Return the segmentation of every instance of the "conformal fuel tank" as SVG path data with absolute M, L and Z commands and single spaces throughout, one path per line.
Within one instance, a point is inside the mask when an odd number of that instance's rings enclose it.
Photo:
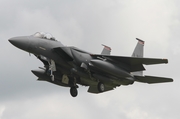
M 106 61 L 99 60 L 95 59 L 97 60 L 91 60 L 90 63 L 95 67 L 99 69 L 104 71 L 105 72 L 113 75 L 120 78 L 124 77 L 124 78 L 128 77 L 132 77 L 132 75 L 131 75 L 127 72 L 119 67 L 118 66 Z

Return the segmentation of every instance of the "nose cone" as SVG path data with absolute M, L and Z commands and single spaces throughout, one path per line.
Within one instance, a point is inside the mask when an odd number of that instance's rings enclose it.
M 29 45 L 29 41 L 28 37 L 24 36 L 20 37 L 14 37 L 9 39 L 9 42 L 18 48 L 19 48 L 26 51 L 28 49 Z

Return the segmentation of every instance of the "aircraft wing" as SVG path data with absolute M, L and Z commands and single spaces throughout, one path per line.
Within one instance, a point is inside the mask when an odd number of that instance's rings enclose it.
M 94 58 L 102 58 L 102 59 L 104 58 L 113 62 L 117 64 L 120 63 L 122 63 L 126 65 L 127 66 L 123 68 L 126 68 L 127 71 L 132 72 L 141 71 L 145 70 L 145 67 L 144 69 L 143 64 L 148 65 L 157 64 L 168 63 L 168 60 L 167 59 L 163 59 L 147 58 L 131 57 L 118 56 L 102 55 L 96 55 L 92 54 L 90 55 Z
M 150 76 L 135 76 L 137 82 L 138 81 L 139 82 L 152 84 L 155 83 L 160 83 L 169 82 L 173 82 L 173 79 L 171 78 L 158 77 Z
M 132 57 L 115 56 L 103 55 L 96 55 L 92 54 L 91 56 L 96 57 L 103 57 L 107 59 L 116 61 L 124 63 L 130 65 L 134 65 L 143 64 L 148 65 L 157 64 L 168 63 L 168 60 L 166 59 L 162 59 L 150 58 L 146 58 Z

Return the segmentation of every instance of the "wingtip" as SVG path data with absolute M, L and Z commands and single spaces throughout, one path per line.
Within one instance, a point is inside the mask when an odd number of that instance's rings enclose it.
M 166 64 L 168 63 L 168 59 L 161 59 L 164 60 Z
M 170 77 L 170 82 L 174 82 L 175 81 L 171 78 Z

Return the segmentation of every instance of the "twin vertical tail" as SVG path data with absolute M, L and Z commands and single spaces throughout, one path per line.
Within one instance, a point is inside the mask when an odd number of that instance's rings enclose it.
M 134 57 L 143 58 L 144 54 L 144 41 L 140 39 L 136 38 L 137 41 L 138 39 L 138 42 L 136 46 L 132 55 L 132 57 Z M 132 72 L 133 75 L 139 76 L 143 76 L 143 71 L 139 71 L 135 72 Z
M 111 48 L 108 46 L 102 44 L 103 47 L 104 45 L 104 48 L 101 53 L 101 55 L 110 55 L 111 51 Z
M 135 38 L 139 41 L 138 42 L 136 46 L 132 55 L 132 57 L 136 57 L 143 58 L 143 53 L 144 55 L 143 51 L 144 53 L 144 41 L 140 40 L 141 39 Z

